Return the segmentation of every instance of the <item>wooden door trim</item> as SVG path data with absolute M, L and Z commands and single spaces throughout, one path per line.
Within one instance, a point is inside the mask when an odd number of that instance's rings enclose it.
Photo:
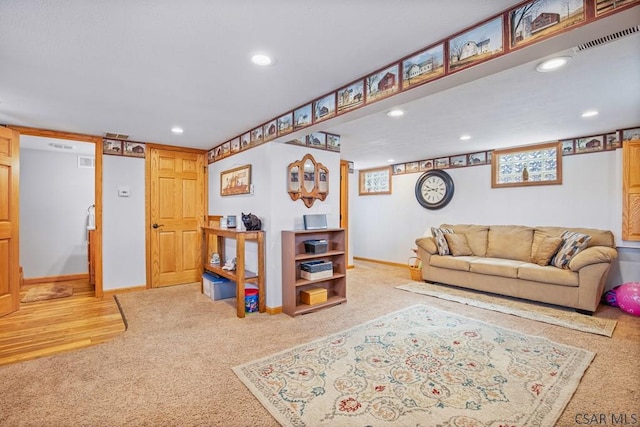
M 16 131 L 23 135 L 44 137 L 69 140 L 92 143 L 95 145 L 94 153 L 95 157 L 95 184 L 94 193 L 95 213 L 96 229 L 94 233 L 95 249 L 95 297 L 103 297 L 103 251 L 102 247 L 103 237 L 102 231 L 103 215 L 103 161 L 102 142 L 103 138 L 99 136 L 69 132 L 8 125 L 7 127 Z
M 348 268 L 353 268 L 349 264 L 349 258 L 348 254 L 349 244 L 349 211 L 348 207 L 349 199 L 349 165 L 347 160 L 340 160 L 340 228 L 345 229 L 345 261 Z

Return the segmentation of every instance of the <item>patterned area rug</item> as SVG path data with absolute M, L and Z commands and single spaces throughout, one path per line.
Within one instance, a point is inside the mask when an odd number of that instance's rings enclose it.
M 53 284 L 49 284 L 32 287 L 26 293 L 22 299 L 21 302 L 25 303 L 68 297 L 73 295 L 73 286 L 68 284 L 59 284 L 55 283 Z
M 457 302 L 472 306 L 504 313 L 542 322 L 590 333 L 611 337 L 617 322 L 612 319 L 600 318 L 576 313 L 574 310 L 548 304 L 530 302 L 520 299 L 487 294 L 482 292 L 477 292 L 444 285 L 437 285 L 421 282 L 414 282 L 399 286 L 395 288 Z
M 232 368 L 235 373 L 278 421 L 285 426 L 452 426 L 480 427 L 549 426 L 554 424 L 569 401 L 594 356 L 592 352 L 552 342 L 544 338 L 527 335 L 422 305 L 415 305 L 319 340 Z

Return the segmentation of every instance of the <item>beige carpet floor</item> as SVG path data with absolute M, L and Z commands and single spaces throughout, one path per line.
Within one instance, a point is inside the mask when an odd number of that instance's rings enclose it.
M 618 320 L 612 338 L 587 333 L 395 289 L 409 280 L 408 269 L 358 262 L 355 269 L 348 271 L 348 302 L 333 308 L 295 318 L 284 315 L 252 314 L 243 319 L 236 318 L 234 300 L 212 302 L 198 292 L 198 286 L 188 285 L 120 295 L 119 299 L 128 321 L 128 331 L 109 342 L 82 350 L 0 367 L 0 426 L 276 426 L 276 422 L 232 371 L 232 367 L 329 335 L 414 304 L 421 303 L 486 322 L 595 352 L 596 356 L 556 425 L 573 426 L 584 424 L 584 416 L 605 414 L 611 424 L 612 416 L 623 414 L 640 416 L 640 371 L 638 367 L 640 351 L 640 317 L 633 317 L 616 308 L 601 306 L 595 315 Z

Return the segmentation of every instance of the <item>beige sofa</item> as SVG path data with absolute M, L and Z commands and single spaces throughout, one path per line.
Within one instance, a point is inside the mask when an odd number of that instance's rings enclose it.
M 423 237 L 416 239 L 419 257 L 422 261 L 422 276 L 425 281 L 440 283 L 574 308 L 583 313 L 594 313 L 601 299 L 610 266 L 617 256 L 613 235 L 610 231 L 580 228 L 548 227 L 464 225 L 443 225 L 439 228 L 447 228 L 457 235 L 463 234 L 471 254 L 458 256 L 439 255 L 435 237 Z M 587 247 L 573 256 L 564 268 L 548 265 L 538 265 L 532 261 L 539 261 L 539 248 L 554 239 L 544 240 L 548 237 L 560 237 L 566 231 L 582 233 L 590 236 Z

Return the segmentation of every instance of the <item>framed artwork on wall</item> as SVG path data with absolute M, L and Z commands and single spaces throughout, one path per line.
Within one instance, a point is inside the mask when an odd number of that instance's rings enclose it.
M 124 146 L 123 155 L 131 157 L 135 157 L 144 158 L 146 153 L 145 144 L 136 142 L 129 141 L 125 141 Z
M 391 194 L 392 187 L 391 180 L 391 167 L 389 166 L 363 170 L 359 171 L 359 195 L 370 195 Z
M 246 194 L 250 193 L 251 179 L 251 164 L 245 165 L 232 169 L 220 172 L 220 195 L 224 196 Z
M 493 150 L 492 163 L 492 188 L 523 186 L 562 184 L 562 142 L 553 142 L 539 145 L 498 150 Z
M 404 90 L 427 82 L 443 75 L 444 75 L 444 45 L 442 43 L 418 53 L 402 61 L 402 89 Z
M 503 29 L 502 16 L 500 16 L 465 32 L 449 40 L 449 71 L 455 71 L 468 67 L 480 62 L 487 60 L 503 52 Z
M 364 82 L 362 79 L 342 88 L 337 91 L 337 110 L 338 114 L 360 107 L 364 101 Z
M 395 64 L 389 67 L 366 77 L 366 103 L 368 104 L 392 95 L 398 92 L 400 86 L 399 75 L 399 64 Z

